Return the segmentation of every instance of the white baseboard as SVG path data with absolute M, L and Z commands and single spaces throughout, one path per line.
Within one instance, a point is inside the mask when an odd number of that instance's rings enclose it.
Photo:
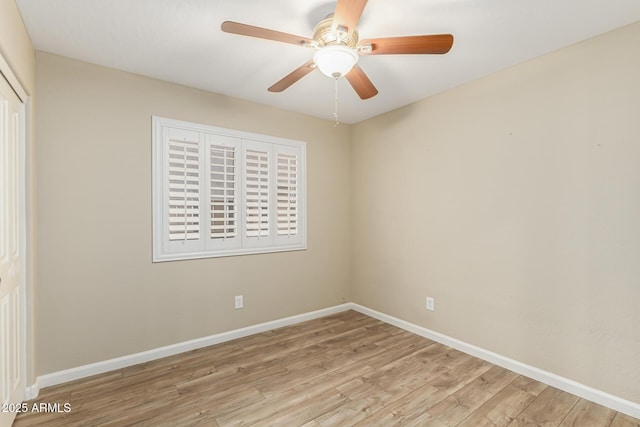
M 344 304 L 324 309 L 267 322 L 209 336 L 133 354 L 43 375 L 38 377 L 36 384 L 26 388 L 31 399 L 36 398 L 40 388 L 48 387 L 99 374 L 170 356 L 244 337 L 282 327 L 326 316 L 351 309 L 351 304 Z
M 326 316 L 351 309 L 397 327 L 435 341 L 517 373 L 531 378 L 593 402 L 640 419 L 640 403 L 632 402 L 543 370 L 414 324 L 354 303 L 346 303 L 340 305 L 230 331 L 134 354 L 39 376 L 35 384 L 26 388 L 25 395 L 27 400 L 37 397 L 40 388 L 48 387 L 75 380 L 162 358 L 282 327 Z
M 629 401 L 541 369 L 523 363 L 518 361 L 445 335 L 365 307 L 352 303 L 350 308 L 361 313 L 450 347 L 541 382 L 593 402 L 615 410 L 635 418 L 640 418 L 640 403 Z
M 39 380 L 37 379 L 35 383 L 25 388 L 25 393 L 24 399 L 25 401 L 34 399 L 38 396 L 40 388 Z

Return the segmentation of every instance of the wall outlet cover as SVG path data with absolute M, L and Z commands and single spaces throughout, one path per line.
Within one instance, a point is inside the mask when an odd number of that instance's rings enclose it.
M 241 295 L 237 295 L 239 296 L 235 296 L 235 304 L 234 308 L 236 309 L 240 309 L 243 308 L 243 296 Z
M 435 309 L 435 302 L 434 298 L 430 297 L 427 297 L 426 300 L 426 309 L 429 311 L 434 311 Z

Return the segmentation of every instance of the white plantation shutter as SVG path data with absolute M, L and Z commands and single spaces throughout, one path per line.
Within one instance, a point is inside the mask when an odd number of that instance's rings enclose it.
M 155 117 L 153 121 L 153 262 L 175 260 L 306 249 L 305 175 L 306 153 L 305 144 L 301 142 Z
M 298 145 L 288 145 L 274 144 L 275 170 L 275 184 L 276 188 L 274 196 L 276 208 L 276 234 L 274 238 L 274 244 L 279 247 L 293 247 L 305 245 L 306 230 L 305 219 L 305 155 L 304 146 Z
M 244 185 L 245 191 L 245 237 L 250 238 L 264 238 L 269 237 L 270 233 L 270 167 L 270 151 L 251 149 L 246 149 L 244 157 L 245 179 Z
M 209 148 L 210 156 L 210 237 L 213 239 L 224 239 L 237 237 L 238 233 L 238 216 L 237 207 L 238 203 L 236 166 L 236 148 L 232 146 L 228 146 L 211 144 Z
M 277 223 L 277 232 L 278 236 L 290 236 L 298 234 L 298 158 L 295 154 L 281 153 L 277 153 L 276 158 L 276 179 L 277 189 L 276 193 Z
M 183 240 L 196 240 L 200 238 L 200 150 L 198 142 L 181 140 L 175 140 L 170 138 L 168 142 L 168 174 L 167 178 L 169 219 L 168 224 L 168 236 L 170 241 Z

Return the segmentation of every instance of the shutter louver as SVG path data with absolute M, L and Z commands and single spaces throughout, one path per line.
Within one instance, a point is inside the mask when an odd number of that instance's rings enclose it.
M 246 237 L 265 237 L 269 236 L 269 163 L 268 152 L 264 151 L 250 150 L 246 150 L 246 162 L 245 167 L 246 175 L 245 190 L 246 194 L 245 198 L 246 212 Z
M 169 241 L 184 240 L 196 240 L 200 238 L 200 193 L 199 160 L 199 144 L 196 142 L 168 140 L 168 155 L 169 159 L 168 176 L 169 208 Z
M 296 155 L 279 153 L 277 155 L 277 194 L 276 198 L 277 202 L 277 234 L 280 236 L 293 236 L 298 234 L 298 160 Z
M 236 188 L 237 184 L 236 173 L 236 156 L 234 147 L 218 145 L 210 145 L 210 176 L 211 192 L 210 196 L 211 210 L 211 239 L 222 239 L 237 237 L 237 199 Z

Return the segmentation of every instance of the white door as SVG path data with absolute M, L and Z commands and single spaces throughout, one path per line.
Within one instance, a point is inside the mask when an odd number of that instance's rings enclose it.
M 23 265 L 24 261 L 23 240 L 23 202 L 22 151 L 24 111 L 23 105 L 0 73 L 0 405 L 0 427 L 6 427 L 11 425 L 15 416 L 15 412 L 24 398 L 25 383 L 24 374 L 24 322 L 25 317 L 23 312 L 25 292 Z

